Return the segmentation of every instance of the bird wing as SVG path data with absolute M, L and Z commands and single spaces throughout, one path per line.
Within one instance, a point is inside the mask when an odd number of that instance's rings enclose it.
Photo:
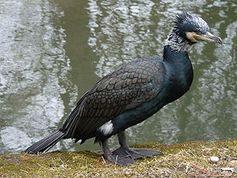
M 143 103 L 148 101 L 154 98 L 159 92 L 161 88 L 161 84 L 163 80 L 164 68 L 161 62 L 159 63 L 154 60 L 150 59 L 148 60 L 142 60 L 133 62 L 123 65 L 117 70 L 106 76 L 97 82 L 94 87 L 85 94 L 79 101 L 76 107 L 70 115 L 63 127 L 66 131 L 69 138 L 79 138 L 84 137 L 89 134 L 93 132 L 105 123 L 111 120 L 120 114 L 128 110 L 135 108 Z

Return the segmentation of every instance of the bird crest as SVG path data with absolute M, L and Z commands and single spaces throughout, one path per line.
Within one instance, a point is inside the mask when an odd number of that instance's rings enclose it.
M 179 24 L 183 24 L 185 20 L 186 22 L 187 19 L 191 19 L 192 17 L 192 15 L 187 12 L 183 11 L 183 12 L 177 15 L 176 16 L 175 23 L 177 27 Z
M 209 29 L 208 24 L 200 17 L 196 16 L 184 11 L 176 16 L 175 22 L 175 26 L 180 33 L 190 31 L 199 31 L 201 33 L 205 33 L 210 30 Z

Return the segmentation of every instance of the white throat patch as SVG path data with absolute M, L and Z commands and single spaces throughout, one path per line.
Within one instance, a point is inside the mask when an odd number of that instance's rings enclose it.
M 104 134 L 105 135 L 111 134 L 113 131 L 113 127 L 114 129 L 113 124 L 111 121 L 111 120 L 107 122 L 100 127 L 99 128 L 98 130 Z
M 165 46 L 169 46 L 175 51 L 186 51 L 190 50 L 191 46 L 192 46 L 188 41 L 183 39 L 183 38 L 178 35 L 172 30 L 167 39 L 165 42 Z

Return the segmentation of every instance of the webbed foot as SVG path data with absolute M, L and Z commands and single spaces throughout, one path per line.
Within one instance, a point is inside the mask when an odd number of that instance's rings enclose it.
M 160 151 L 151 149 L 133 148 L 129 148 L 128 144 L 127 144 L 125 135 L 124 131 L 122 131 L 118 133 L 119 145 L 120 143 L 121 147 L 111 152 L 108 146 L 108 141 L 107 139 L 101 142 L 104 154 L 105 155 L 103 155 L 105 159 L 117 165 L 125 166 L 133 164 L 135 159 L 141 159 L 149 157 L 152 157 L 156 155 L 162 155 L 162 153 Z
M 159 152 L 161 151 L 150 149 L 134 148 L 127 148 L 121 147 L 112 152 L 113 154 L 114 155 L 126 157 L 129 157 L 133 159 L 133 160 L 146 158 L 151 157 L 158 155 L 162 155 L 163 153 Z
M 134 160 L 139 159 L 149 158 L 158 155 L 162 155 L 163 153 L 157 150 L 150 149 L 132 148 L 134 149 L 121 147 L 117 149 L 110 154 L 106 155 L 104 155 L 104 158 L 109 161 L 115 164 L 116 165 L 125 166 L 129 165 L 134 164 Z
M 146 148 L 142 149 L 144 148 L 131 148 L 130 150 L 136 154 L 138 154 L 142 156 L 141 158 L 148 158 L 159 155 L 163 155 L 163 153 L 158 150 L 150 149 Z
M 122 153 L 114 153 L 107 155 L 103 155 L 105 159 L 111 162 L 116 165 L 125 166 L 126 166 L 130 165 L 134 163 L 134 159 L 130 156 L 124 152 L 120 152 Z

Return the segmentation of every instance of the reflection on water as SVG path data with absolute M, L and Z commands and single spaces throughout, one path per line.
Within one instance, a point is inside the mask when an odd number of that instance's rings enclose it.
M 64 114 L 64 104 L 60 95 L 65 92 L 65 88 L 70 87 L 66 80 L 67 74 L 70 67 L 64 50 L 65 36 L 63 29 L 53 23 L 55 17 L 59 18 L 64 14 L 51 5 L 46 1 L 17 1 L 1 1 L 0 32 L 1 36 L 0 51 L 1 55 L 0 76 L 0 90 L 1 104 L 0 113 L 1 117 L 0 128 L 0 152 L 5 151 L 17 151 L 25 149 L 31 142 L 32 136 L 36 140 L 48 134 L 47 128 L 55 127 L 57 125 Z
M 77 84 L 81 96 L 96 80 L 94 73 L 100 78 L 113 70 L 120 64 L 143 56 L 162 55 L 164 41 L 173 25 L 172 21 L 176 13 L 186 10 L 198 14 L 207 20 L 213 32 L 222 37 L 224 42 L 223 46 L 208 45 L 204 43 L 196 45 L 190 54 L 195 70 L 195 78 L 190 91 L 181 99 L 167 106 L 147 121 L 129 129 L 130 143 L 158 142 L 169 143 L 181 142 L 191 140 L 208 140 L 232 138 L 237 138 L 237 98 L 236 94 L 237 88 L 236 84 L 237 80 L 236 50 L 237 38 L 237 3 L 233 0 L 224 2 L 220 1 L 208 2 L 204 0 L 192 1 L 173 1 L 167 0 L 158 2 L 153 0 L 119 1 L 84 1 L 71 0 L 67 2 L 62 0 L 40 1 L 15 0 L 10 2 L 0 0 L 0 32 L 1 36 L 0 43 L 0 102 L 1 106 L 0 111 L 1 118 L 0 127 L 0 152 L 11 151 L 19 151 L 56 129 L 66 117 L 76 102 L 77 94 Z M 64 141 L 58 148 L 62 145 L 67 147 L 68 143 Z
M 117 66 L 126 61 L 132 60 L 132 59 L 143 56 L 147 54 L 155 53 L 155 47 L 161 45 L 161 41 L 153 36 L 156 30 L 157 24 L 156 25 L 157 20 L 152 21 L 151 18 L 157 19 L 157 13 L 153 11 L 155 3 L 149 0 L 148 1 L 134 2 L 133 3 L 120 0 L 115 3 L 114 1 L 104 1 L 99 4 L 92 0 L 88 4 L 89 25 L 90 35 L 88 40 L 88 44 L 99 57 L 99 61 L 96 66 L 96 74 L 101 77 L 112 71 Z M 157 34 L 158 38 L 162 36 Z

